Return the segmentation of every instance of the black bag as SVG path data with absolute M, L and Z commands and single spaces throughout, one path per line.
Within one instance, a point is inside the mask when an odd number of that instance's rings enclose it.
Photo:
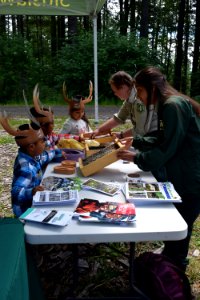
M 169 258 L 161 254 L 157 254 L 150 252 L 145 252 L 139 256 L 135 260 L 134 265 L 135 281 L 136 285 L 152 300 L 190 300 L 195 298 L 192 296 L 190 284 L 186 274 L 175 265 L 174 265 Z

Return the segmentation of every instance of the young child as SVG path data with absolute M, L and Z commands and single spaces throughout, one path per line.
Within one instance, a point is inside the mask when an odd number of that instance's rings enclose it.
M 42 171 L 42 167 L 53 159 L 57 155 L 55 154 L 61 155 L 61 150 L 44 151 L 45 147 L 45 139 L 44 134 L 40 127 L 34 123 L 30 124 L 24 124 L 20 126 L 17 130 L 10 125 L 8 121 L 7 115 L 5 113 L 0 115 L 0 122 L 2 126 L 10 135 L 15 136 L 16 143 L 19 147 L 18 152 L 14 165 L 12 186 L 11 193 L 12 205 L 13 211 L 16 217 L 19 217 L 27 208 L 31 207 L 33 197 L 37 191 L 42 191 L 44 188 L 40 185 L 43 173 Z
M 62 129 L 60 131 L 61 134 L 72 134 L 79 135 L 83 133 L 89 132 L 93 132 L 90 126 L 89 121 L 86 116 L 85 111 L 85 104 L 91 101 L 92 101 L 93 86 L 91 81 L 90 80 L 89 90 L 89 94 L 88 98 L 84 98 L 83 96 L 79 95 L 78 95 L 71 99 L 70 100 L 66 94 L 66 86 L 64 82 L 63 85 L 63 92 L 64 100 L 68 103 L 69 107 L 69 113 L 70 117 L 67 119 L 63 125 Z
M 53 111 L 50 107 L 48 108 L 42 108 L 40 104 L 39 97 L 39 92 L 38 85 L 36 85 L 33 92 L 33 99 L 34 107 L 31 107 L 30 110 L 31 115 L 38 121 L 42 129 L 46 139 L 46 149 L 49 150 L 55 149 L 58 142 L 61 138 L 68 139 L 76 139 L 74 140 L 80 141 L 80 139 L 79 135 L 65 134 L 58 134 L 54 132 L 53 133 L 54 125 L 54 115 Z M 25 98 L 25 102 L 27 102 Z

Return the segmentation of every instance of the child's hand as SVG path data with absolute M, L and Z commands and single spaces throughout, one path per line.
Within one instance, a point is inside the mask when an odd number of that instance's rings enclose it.
M 35 195 L 37 191 L 43 191 L 44 189 L 44 187 L 42 186 L 36 186 L 36 187 L 32 189 L 32 195 Z
M 62 153 L 62 157 L 64 157 L 64 159 L 67 159 L 67 153 L 63 151 L 60 153 Z

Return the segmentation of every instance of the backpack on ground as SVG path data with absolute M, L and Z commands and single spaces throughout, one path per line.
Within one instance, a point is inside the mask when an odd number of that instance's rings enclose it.
M 134 266 L 135 280 L 136 285 L 152 300 L 190 300 L 194 299 L 191 292 L 191 287 L 187 275 L 180 269 L 167 257 L 161 254 L 157 254 L 150 252 L 145 252 L 138 256 L 135 260 Z

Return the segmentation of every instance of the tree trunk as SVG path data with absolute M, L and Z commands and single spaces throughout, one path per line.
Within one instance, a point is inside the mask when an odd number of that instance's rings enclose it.
M 77 17 L 75 16 L 68 16 L 68 42 L 70 43 L 74 43 L 74 38 L 77 34 Z
M 199 78 L 200 70 L 200 61 L 199 63 L 200 57 L 200 15 L 200 1 L 198 0 L 196 0 L 196 19 L 195 34 L 194 51 L 193 62 L 191 80 L 191 96 L 200 95 L 200 82 Z
M 56 31 L 57 33 L 56 29 L 57 25 L 56 27 L 56 16 L 51 16 L 51 26 L 50 24 L 51 28 L 51 54 L 52 58 L 55 57 L 57 50 L 57 38 Z
M 189 6 L 189 0 L 186 0 L 186 5 L 185 22 L 185 40 L 183 56 L 183 71 L 181 87 L 181 91 L 185 94 L 187 94 L 187 89 L 188 67 L 188 55 L 189 37 L 189 31 L 190 27 L 189 16 L 190 7 Z
M 148 26 L 149 10 L 149 0 L 142 0 L 142 9 L 141 13 L 140 30 L 140 38 L 148 38 Z
M 120 6 L 120 34 L 124 36 L 128 35 L 127 34 L 128 26 L 128 19 L 130 8 L 129 0 L 119 0 Z
M 178 90 L 180 90 L 181 86 L 181 74 L 183 58 L 183 31 L 185 15 L 185 0 L 179 0 L 179 7 L 178 24 L 177 37 L 176 56 L 175 62 L 174 79 L 174 87 Z
M 130 4 L 130 30 L 131 32 L 135 32 L 136 29 L 135 18 L 136 5 L 135 0 L 132 0 Z

